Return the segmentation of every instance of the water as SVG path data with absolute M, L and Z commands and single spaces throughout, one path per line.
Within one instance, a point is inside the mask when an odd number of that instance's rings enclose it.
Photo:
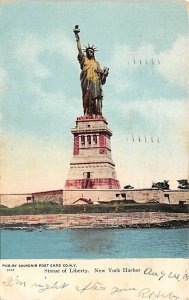
M 46 259 L 71 258 L 156 258 L 185 258 L 189 257 L 189 247 L 188 243 L 189 239 L 189 232 L 187 228 L 171 229 L 164 229 L 152 228 L 150 229 L 76 229 L 50 230 L 27 232 L 19 230 L 7 230 L 1 231 L 1 258 L 8 259 L 16 258 L 19 259 L 38 259 L 42 258 Z

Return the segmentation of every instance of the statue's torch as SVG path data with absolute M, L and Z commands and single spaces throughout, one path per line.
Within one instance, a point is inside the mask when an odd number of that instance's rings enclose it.
M 80 32 L 79 25 L 75 25 L 75 29 L 74 27 L 73 31 L 75 35 L 76 39 L 79 39 L 79 34 Z

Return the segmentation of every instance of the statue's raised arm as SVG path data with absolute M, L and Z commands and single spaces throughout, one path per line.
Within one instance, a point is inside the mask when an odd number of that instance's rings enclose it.
M 97 51 L 94 45 L 86 47 L 84 51 L 86 55 L 83 53 L 80 41 L 79 33 L 80 33 L 79 25 L 75 25 L 75 27 L 73 31 L 75 35 L 77 44 L 78 52 L 78 58 L 80 65 L 82 71 L 80 76 L 82 93 L 83 103 L 84 115 L 102 115 L 102 102 L 103 98 L 102 89 L 102 85 L 105 84 L 107 76 L 108 76 L 109 70 L 108 68 L 101 69 L 99 64 L 96 60 L 94 55 L 95 51 Z
M 80 55 L 84 55 L 82 51 L 80 40 L 79 34 L 80 32 L 79 25 L 75 25 L 75 27 L 73 31 L 75 35 L 77 46 L 78 50 L 78 54 Z

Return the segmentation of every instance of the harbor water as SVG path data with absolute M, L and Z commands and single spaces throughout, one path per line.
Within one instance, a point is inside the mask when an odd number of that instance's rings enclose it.
M 185 258 L 189 257 L 189 230 L 185 228 L 165 229 L 153 228 L 146 229 L 73 229 L 51 230 L 36 230 L 29 232 L 22 230 L 1 230 L 1 258 L 6 259 L 11 259 L 15 258 L 20 259 L 38 259 L 42 258 L 46 259 L 73 258 L 91 259 L 106 258 Z

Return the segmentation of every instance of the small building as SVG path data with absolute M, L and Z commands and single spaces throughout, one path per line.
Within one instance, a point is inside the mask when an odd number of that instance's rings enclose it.
M 79 198 L 79 199 L 72 203 L 75 204 L 86 204 L 84 205 L 88 204 L 87 205 L 93 204 L 92 200 L 90 199 L 83 198 Z

